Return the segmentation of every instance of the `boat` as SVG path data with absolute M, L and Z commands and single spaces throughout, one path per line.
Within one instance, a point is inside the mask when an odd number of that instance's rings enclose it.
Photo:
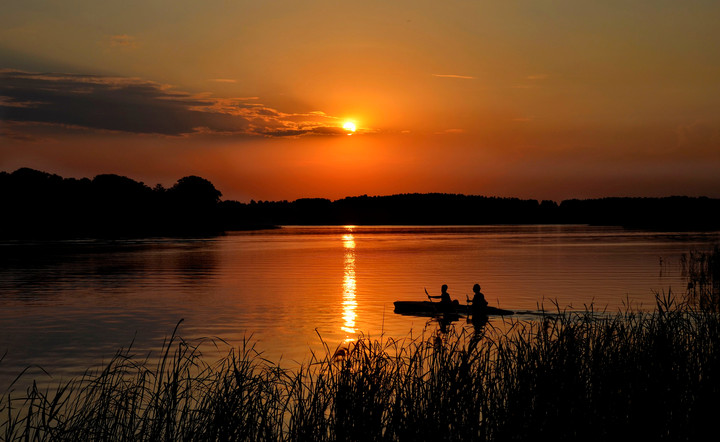
M 422 316 L 432 316 L 440 314 L 461 314 L 466 315 L 470 314 L 471 306 L 455 303 L 449 310 L 442 310 L 439 303 L 426 301 L 394 301 L 394 312 L 400 314 Z M 490 306 L 485 307 L 485 315 L 494 315 L 505 316 L 514 315 L 513 311 L 503 309 Z

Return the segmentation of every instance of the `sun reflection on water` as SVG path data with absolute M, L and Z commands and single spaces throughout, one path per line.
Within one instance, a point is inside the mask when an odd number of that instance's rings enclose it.
M 356 297 L 355 249 L 356 245 L 352 232 L 353 226 L 346 226 L 347 233 L 343 235 L 344 255 L 343 301 L 342 303 L 343 309 L 342 318 L 343 316 L 343 325 L 340 329 L 345 332 L 354 336 L 347 336 L 345 341 L 354 341 L 356 331 L 355 326 L 357 302 Z

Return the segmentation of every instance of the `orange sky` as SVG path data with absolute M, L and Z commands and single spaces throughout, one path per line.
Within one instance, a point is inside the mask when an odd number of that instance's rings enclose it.
M 720 196 L 720 54 L 715 47 L 720 38 L 720 4 L 714 1 L 627 0 L 591 4 L 569 0 L 494 2 L 464 1 L 431 2 L 255 1 L 91 1 L 9 0 L 0 19 L 0 171 L 26 166 L 73 177 L 115 172 L 147 183 L 171 185 L 180 177 L 194 173 L 209 179 L 229 198 L 248 201 L 412 192 L 448 192 L 561 200 L 570 197 L 697 195 Z M 359 130 L 349 137 L 341 125 L 351 119 Z

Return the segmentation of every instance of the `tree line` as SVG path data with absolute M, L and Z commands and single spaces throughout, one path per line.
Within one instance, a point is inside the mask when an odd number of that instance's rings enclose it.
M 321 198 L 305 198 L 292 201 L 252 201 L 248 203 L 221 199 L 222 193 L 208 180 L 195 176 L 182 177 L 170 189 L 159 185 L 152 187 L 123 176 L 108 174 L 83 179 L 67 178 L 27 168 L 22 168 L 10 173 L 0 171 L 0 238 L 100 237 L 212 235 L 231 230 L 262 228 L 281 225 L 447 225 L 524 224 L 588 224 L 678 230 L 719 228 L 720 199 L 696 197 L 571 199 L 557 203 L 553 201 L 441 193 L 346 197 L 335 201 Z
M 208 180 L 195 176 L 183 177 L 168 190 L 159 185 L 152 188 L 141 182 L 122 176 L 111 174 L 98 175 L 92 179 L 63 178 L 57 175 L 26 168 L 21 168 L 12 173 L 0 172 L 0 206 L 4 213 L 0 220 L 0 236 L 41 238 L 50 237 L 99 237 L 214 234 L 222 232 L 223 227 L 219 209 L 221 193 Z

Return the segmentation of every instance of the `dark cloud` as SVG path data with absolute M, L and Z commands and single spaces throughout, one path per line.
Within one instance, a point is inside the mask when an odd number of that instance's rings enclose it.
M 291 136 L 314 135 L 349 135 L 349 131 L 340 127 L 322 126 L 318 126 L 316 127 L 312 127 L 301 129 L 280 129 L 264 132 L 265 135 L 272 136 Z
M 247 119 L 222 113 L 193 110 L 193 107 L 206 106 L 206 102 L 184 93 L 174 92 L 156 83 L 135 79 L 67 74 L 38 74 L 15 71 L 2 71 L 0 75 L 0 116 L 8 121 L 47 123 L 97 129 L 146 134 L 180 135 L 194 132 L 196 127 L 206 127 L 222 132 L 241 131 L 248 126 Z
M 331 135 L 346 132 L 336 127 L 338 120 L 318 112 L 303 114 L 288 114 L 253 103 L 244 103 L 242 99 L 216 99 L 196 96 L 150 81 L 132 78 L 54 73 L 33 73 L 14 70 L 0 70 L 0 119 L 10 122 L 37 123 L 142 134 L 154 134 L 174 136 L 203 133 L 273 136 L 297 136 L 307 134 L 320 134 Z
M 346 135 L 350 132 L 343 128 L 339 127 L 321 126 L 311 128 L 310 132 L 317 135 Z

